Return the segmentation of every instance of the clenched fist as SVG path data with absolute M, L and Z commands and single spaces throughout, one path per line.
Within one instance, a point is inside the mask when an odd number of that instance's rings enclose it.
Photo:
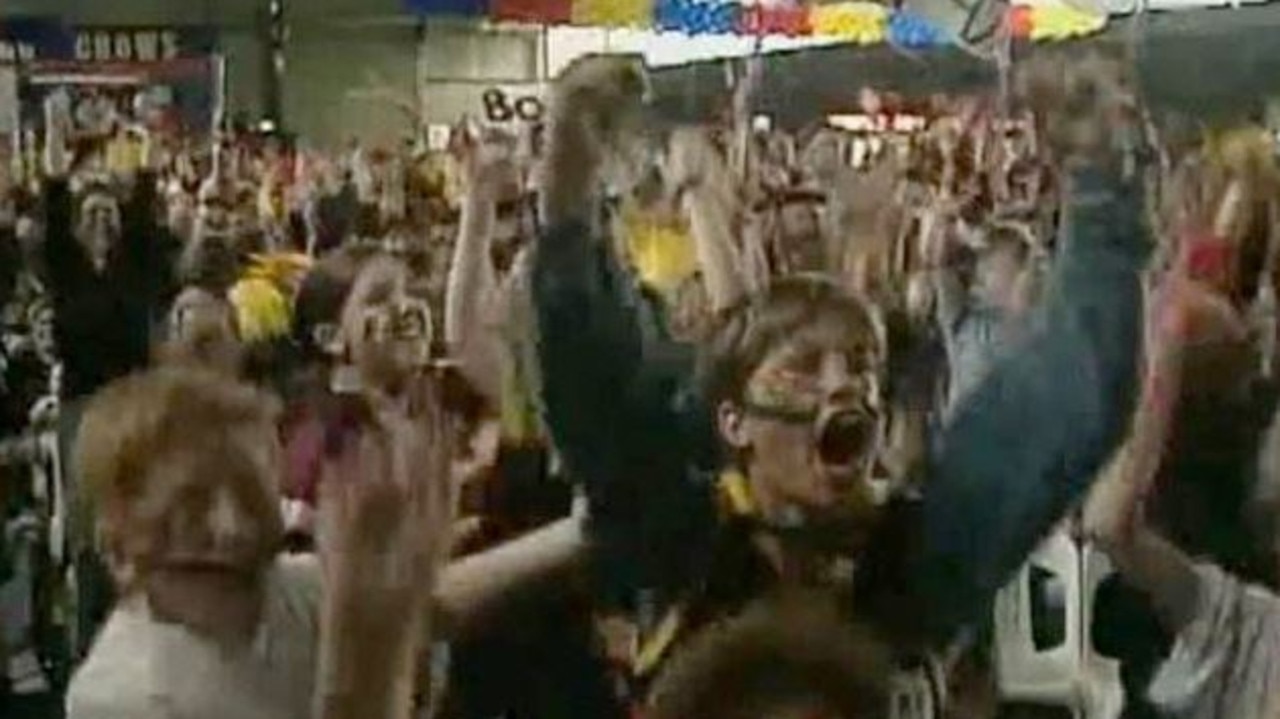
M 551 225 L 589 213 L 592 203 L 583 200 L 592 196 L 602 164 L 607 157 L 626 155 L 626 142 L 637 135 L 643 119 L 642 109 L 647 97 L 648 85 L 643 63 L 635 56 L 595 55 L 578 59 L 562 73 L 552 90 L 548 149 L 540 180 L 543 216 Z
M 1075 61 L 1064 61 L 1063 57 L 1039 57 L 1029 62 L 1019 76 L 1017 85 L 1020 97 L 1034 112 L 1041 126 L 1042 134 L 1059 160 L 1067 162 L 1102 160 L 1122 152 L 1137 149 L 1144 137 L 1130 68 L 1120 60 L 1095 53 Z
M 552 113 L 555 120 L 576 119 L 605 143 L 616 139 L 619 133 L 634 126 L 639 116 L 639 112 L 648 95 L 648 82 L 643 63 L 639 57 L 627 55 L 593 55 L 581 58 L 570 65 L 562 74 L 555 85 L 552 98 Z

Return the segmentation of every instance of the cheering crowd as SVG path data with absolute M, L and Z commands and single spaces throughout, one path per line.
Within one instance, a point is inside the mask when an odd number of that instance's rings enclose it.
M 209 142 L 121 126 L 108 140 L 77 136 L 65 95 L 46 100 L 42 147 L 0 167 L 0 304 L 5 322 L 0 384 L 0 493 L 5 509 L 3 579 L 25 578 L 31 608 L 5 649 L 33 653 L 70 719 L 261 717 L 560 717 L 909 719 L 1061 716 L 1006 695 L 994 603 L 1049 535 L 1106 555 L 1114 569 L 1089 599 L 1089 649 L 1119 662 L 1124 717 L 1275 719 L 1280 715 L 1280 431 L 1273 363 L 1280 179 L 1272 136 L 1258 127 L 1205 128 L 1160 117 L 1141 104 L 1123 61 L 1062 55 L 1016 66 L 1007 96 L 934 99 L 922 132 L 864 134 L 823 126 L 796 132 L 761 128 L 750 115 L 759 74 L 745 74 L 718 125 L 674 127 L 651 114 L 645 69 L 629 56 L 594 56 L 573 63 L 550 87 L 546 123 L 516 131 L 461 122 L 441 151 L 416 142 L 330 154 L 298 151 L 281 138 L 220 135 Z M 864 93 L 863 111 L 882 116 L 893 99 Z

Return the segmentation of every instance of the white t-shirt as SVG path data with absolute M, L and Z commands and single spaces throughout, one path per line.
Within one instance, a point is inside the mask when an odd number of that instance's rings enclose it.
M 268 574 L 264 620 L 252 645 L 234 653 L 178 625 L 156 621 L 145 606 L 118 606 L 106 623 L 86 660 L 75 673 L 67 693 L 67 719 L 309 719 L 317 655 L 321 598 L 321 573 L 314 555 L 280 557 Z
M 1162 715 L 1182 719 L 1274 719 L 1280 716 L 1280 597 L 1263 588 L 1246 584 L 1213 565 L 1198 565 L 1199 600 L 1196 617 L 1180 634 L 1170 657 L 1159 669 L 1149 689 L 1149 697 Z

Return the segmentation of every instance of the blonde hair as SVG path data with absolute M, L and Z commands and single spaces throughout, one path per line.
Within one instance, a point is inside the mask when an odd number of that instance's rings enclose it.
M 274 425 L 279 409 L 272 399 L 253 388 L 206 370 L 184 367 L 162 367 L 116 379 L 89 401 L 81 422 L 74 458 L 80 479 L 98 513 L 100 536 L 109 544 L 128 534 L 135 503 L 165 482 L 164 473 L 154 471 L 156 467 L 183 453 L 223 441 L 233 432 L 246 427 Z

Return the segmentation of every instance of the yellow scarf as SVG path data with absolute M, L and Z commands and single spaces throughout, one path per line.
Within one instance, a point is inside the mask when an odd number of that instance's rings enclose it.
M 623 229 L 630 258 L 642 281 L 666 296 L 673 294 L 683 282 L 697 271 L 698 264 L 695 246 L 686 228 L 666 222 L 633 208 L 626 208 L 622 214 Z
M 651 634 L 638 641 L 632 659 L 632 670 L 637 676 L 644 677 L 649 675 L 655 670 L 671 648 L 684 627 L 685 607 L 679 604 L 668 611 Z M 726 470 L 720 474 L 717 485 L 722 511 L 732 516 L 755 516 L 758 510 L 746 477 L 736 470 Z

